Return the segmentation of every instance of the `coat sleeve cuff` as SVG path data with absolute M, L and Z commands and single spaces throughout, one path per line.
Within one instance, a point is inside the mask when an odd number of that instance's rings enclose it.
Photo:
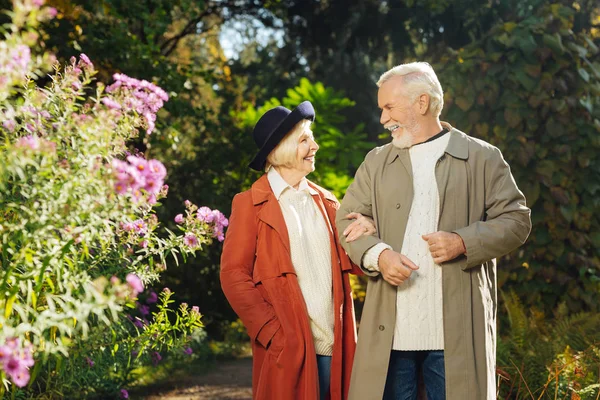
M 280 327 L 280 323 L 277 318 L 273 318 L 264 325 L 257 334 L 256 341 L 265 348 L 267 348 L 272 338 L 277 331 Z
M 481 245 L 479 237 L 475 234 L 471 234 L 472 229 L 468 226 L 463 228 L 452 231 L 461 237 L 464 243 L 466 250 L 465 256 L 466 258 L 466 263 L 464 264 L 463 271 L 479 265 L 483 263 L 482 245 Z

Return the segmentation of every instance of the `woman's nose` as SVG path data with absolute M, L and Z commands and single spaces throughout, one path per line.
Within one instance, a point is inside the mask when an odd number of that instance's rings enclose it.
M 311 149 L 315 150 L 316 152 L 319 148 L 319 146 L 315 140 L 311 140 Z

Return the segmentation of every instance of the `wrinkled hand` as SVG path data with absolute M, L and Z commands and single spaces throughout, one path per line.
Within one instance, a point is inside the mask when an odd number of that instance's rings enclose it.
M 397 286 L 409 279 L 413 271 L 420 268 L 405 256 L 392 250 L 386 249 L 380 254 L 378 263 L 381 274 L 385 280 L 393 286 Z
M 365 216 L 359 213 L 354 212 L 346 215 L 345 218 L 348 219 L 354 219 L 354 221 L 345 229 L 343 233 L 346 238 L 346 242 L 351 242 L 355 240 L 364 235 L 372 235 L 376 233 L 375 225 L 373 219 Z
M 459 234 L 440 231 L 421 236 L 423 240 L 427 241 L 429 246 L 429 250 L 436 264 L 440 264 L 444 262 L 452 260 L 461 255 L 466 253 L 466 249 L 463 241 Z

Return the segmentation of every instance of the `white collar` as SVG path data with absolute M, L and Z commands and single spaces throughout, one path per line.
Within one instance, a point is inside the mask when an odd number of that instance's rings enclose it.
M 288 188 L 292 190 L 297 191 L 292 186 L 288 184 L 274 167 L 271 167 L 267 173 L 267 177 L 271 188 L 277 200 L 278 200 L 283 192 Z M 308 181 L 305 177 L 299 182 L 298 192 L 303 191 L 308 191 L 312 195 L 318 194 L 318 192 L 308 185 Z

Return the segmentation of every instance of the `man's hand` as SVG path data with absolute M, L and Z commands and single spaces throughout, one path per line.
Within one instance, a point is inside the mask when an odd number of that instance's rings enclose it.
M 436 264 L 440 264 L 444 262 L 452 260 L 461 255 L 466 253 L 466 249 L 463 241 L 459 234 L 440 231 L 421 236 L 423 240 L 427 241 L 429 246 L 429 250 Z
M 397 286 L 409 279 L 413 271 L 418 269 L 419 267 L 415 265 L 412 261 L 403 255 L 392 250 L 386 249 L 380 254 L 378 263 L 380 271 L 384 279 L 393 286 Z
M 359 213 L 354 212 L 346 215 L 345 218 L 348 219 L 354 219 L 354 221 L 345 229 L 343 233 L 346 238 L 346 242 L 351 242 L 355 240 L 364 235 L 372 235 L 376 233 L 375 225 L 373 219 L 365 216 Z

